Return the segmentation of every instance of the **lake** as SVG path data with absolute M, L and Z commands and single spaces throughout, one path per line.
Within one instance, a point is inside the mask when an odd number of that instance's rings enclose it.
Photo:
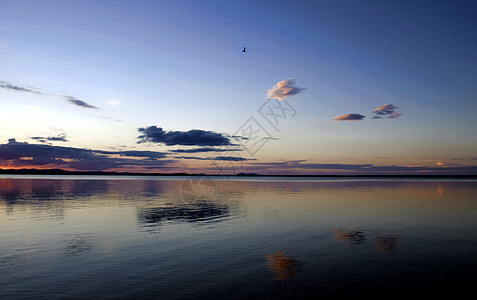
M 152 176 L 28 176 L 0 175 L 0 299 L 290 299 L 298 299 L 370 296 L 374 298 L 405 297 L 412 295 L 441 296 L 447 293 L 456 297 L 473 290 L 477 275 L 477 180 L 381 178 L 182 177 Z

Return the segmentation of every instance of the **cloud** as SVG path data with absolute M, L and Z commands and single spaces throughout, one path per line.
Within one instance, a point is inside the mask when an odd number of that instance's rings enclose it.
M 192 156 L 194 157 L 188 156 L 177 156 L 174 158 L 181 159 L 186 159 L 205 160 L 209 160 L 228 161 L 248 161 L 255 160 L 257 159 L 242 158 L 244 157 L 236 156 L 227 156 L 207 157 L 198 157 Z
M 30 168 L 34 167 L 45 168 L 59 168 L 68 170 L 97 171 L 142 171 L 147 172 L 151 170 L 177 169 L 177 159 L 192 160 L 223 161 L 224 166 L 218 168 L 225 170 L 225 162 L 241 162 L 245 163 L 240 168 L 240 172 L 252 172 L 262 174 L 316 174 L 328 175 L 332 174 L 355 175 L 361 174 L 374 175 L 388 175 L 437 174 L 454 175 L 458 174 L 467 175 L 477 175 L 477 166 L 469 165 L 464 166 L 456 164 L 436 164 L 432 166 L 411 166 L 389 165 L 317 163 L 304 160 L 260 162 L 253 159 L 236 156 L 198 157 L 177 157 L 169 160 L 166 152 L 132 150 L 126 151 L 110 151 L 58 146 L 43 144 L 31 144 L 24 142 L 18 142 L 13 137 L 5 144 L 0 144 L 0 168 Z M 218 167 L 202 168 L 201 172 L 205 171 L 216 172 Z M 181 163 L 181 170 L 186 170 Z
M 177 153 L 192 153 L 211 152 L 219 152 L 238 151 L 243 151 L 243 149 L 218 149 L 210 147 L 201 147 L 203 148 L 186 149 L 182 149 L 170 150 L 170 152 Z
M 458 165 L 434 166 L 408 166 L 390 165 L 378 166 L 371 164 L 335 164 L 313 163 L 309 163 L 304 160 L 297 160 L 293 161 L 263 162 L 250 162 L 240 168 L 244 172 L 249 172 L 253 171 L 257 173 L 268 174 L 322 174 L 326 175 L 333 174 L 344 174 L 355 175 L 359 174 L 376 175 L 408 175 L 417 174 L 422 175 L 435 174 L 456 175 L 454 174 L 473 175 L 477 175 L 477 166 L 462 166 Z
M 139 157 L 146 157 L 154 159 L 164 158 L 167 154 L 166 153 L 151 151 L 130 150 L 126 151 L 102 151 L 99 153 L 110 154 L 119 154 L 120 156 Z
M 137 130 L 143 134 L 139 136 L 138 135 L 139 143 L 147 142 L 162 143 L 168 146 L 176 145 L 197 146 L 215 146 L 232 145 L 229 138 L 217 132 L 194 129 L 187 131 L 165 131 L 161 128 L 156 126 L 148 126 L 150 127 L 140 128 Z
M 0 88 L 5 88 L 3 89 L 11 90 L 15 91 L 20 92 L 32 93 L 38 95 L 44 95 L 41 92 L 31 88 L 20 86 L 13 85 L 4 81 L 0 81 Z
M 297 94 L 306 89 L 300 88 L 295 86 L 295 79 L 288 79 L 290 80 L 286 80 L 278 82 L 273 88 L 268 90 L 267 97 L 269 99 L 276 99 L 280 101 L 284 101 L 285 99 L 289 97 Z
M 125 122 L 123 120 L 109 117 L 103 116 L 101 116 L 101 118 L 109 121 L 121 122 Z
M 57 146 L 42 144 L 31 144 L 24 142 L 18 142 L 13 138 L 8 140 L 8 144 L 0 144 L 0 165 L 4 167 L 24 167 L 41 166 L 49 168 L 59 168 L 79 170 L 100 170 L 138 168 L 167 168 L 169 164 L 176 162 L 173 160 L 166 160 L 167 153 L 151 151 L 109 151 Z
M 9 90 L 20 92 L 30 93 L 42 96 L 51 96 L 63 98 L 65 100 L 74 105 L 86 108 L 96 109 L 100 109 L 97 107 L 89 104 L 84 101 L 71 96 L 59 94 L 50 93 L 46 93 L 42 92 L 35 88 L 26 87 L 24 86 L 20 86 L 11 84 L 4 81 L 0 81 L 0 88 L 3 88 Z
M 42 137 L 38 136 L 34 137 L 30 137 L 31 139 L 36 140 L 43 143 L 47 143 L 49 141 L 53 141 L 68 142 L 68 140 L 66 134 L 61 134 L 55 137 L 49 136 L 51 137 Z
M 78 106 L 86 108 L 99 109 L 98 107 L 91 105 L 82 100 L 80 100 L 70 96 L 61 96 L 63 97 L 68 101 L 73 104 L 77 106 Z
M 234 156 L 219 156 L 212 158 L 213 160 L 230 161 L 240 161 L 253 160 L 257 160 L 255 159 L 250 159 Z
M 397 107 L 392 104 L 386 104 L 375 109 L 373 112 L 373 113 L 377 114 L 372 118 L 375 119 L 380 119 L 385 118 L 389 119 L 392 118 L 396 118 L 402 115 L 403 114 L 396 111 Z
M 335 117 L 334 120 L 339 121 L 353 121 L 362 120 L 366 117 L 360 114 L 356 114 L 352 113 L 354 114 L 347 114 Z
M 458 163 L 451 163 L 440 161 L 438 161 L 435 165 L 439 167 L 463 167 L 463 165 Z

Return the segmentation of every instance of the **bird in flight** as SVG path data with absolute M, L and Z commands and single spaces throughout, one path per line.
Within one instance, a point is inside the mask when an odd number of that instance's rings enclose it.
M 246 52 L 246 48 L 244 47 L 242 51 L 242 52 Z

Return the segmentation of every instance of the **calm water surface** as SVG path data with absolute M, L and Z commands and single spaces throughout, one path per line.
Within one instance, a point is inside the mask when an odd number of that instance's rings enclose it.
M 79 298 L 200 299 L 251 299 L 328 298 L 347 296 L 371 296 L 375 298 L 406 297 L 419 293 L 426 295 L 442 295 L 446 293 L 456 296 L 473 290 L 477 277 L 477 180 L 352 179 L 242 178 L 234 180 L 223 178 L 150 177 L 2 176 L 0 183 L 0 299 L 75 299 Z

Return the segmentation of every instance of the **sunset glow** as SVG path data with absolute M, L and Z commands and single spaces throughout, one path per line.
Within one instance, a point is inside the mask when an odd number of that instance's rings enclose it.
M 63 1 L 25 1 L 0 2 L 0 129 L 0 167 L 10 169 L 24 168 L 122 172 L 235 174 L 239 173 L 311 175 L 408 174 L 433 174 L 462 175 L 477 174 L 477 121 L 475 117 L 477 86 L 477 52 L 475 48 L 475 5 L 466 1 L 436 3 L 428 1 L 416 3 L 305 1 L 298 6 L 290 2 L 218 1 L 190 2 L 159 1 L 136 3 L 132 1 L 101 1 L 90 3 Z

